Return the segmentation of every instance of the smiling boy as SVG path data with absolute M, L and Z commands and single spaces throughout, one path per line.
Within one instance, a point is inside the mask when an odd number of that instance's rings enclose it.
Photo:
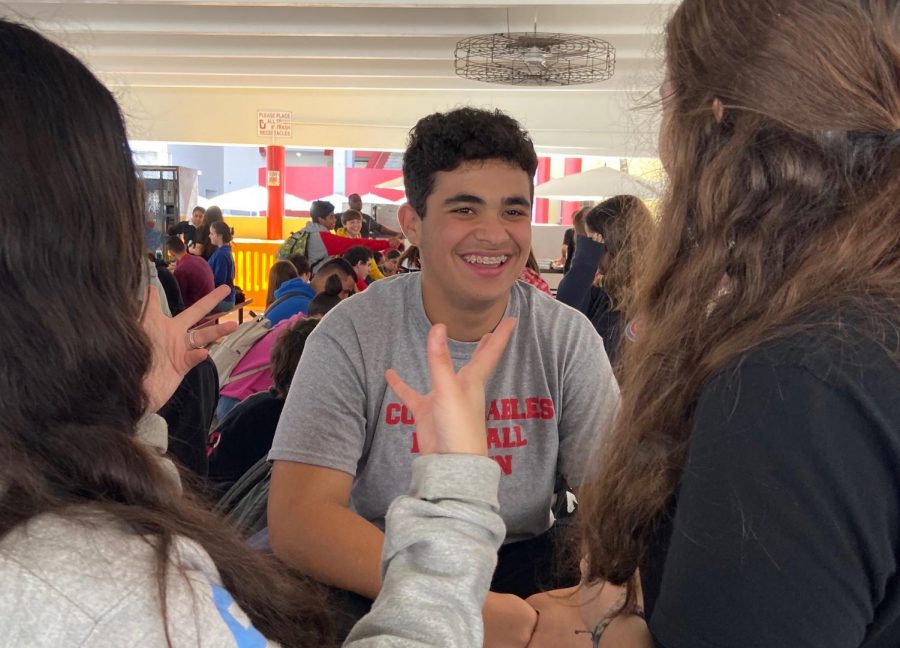
M 553 580 L 552 499 L 558 475 L 575 488 L 585 479 L 583 462 L 598 436 L 610 427 L 618 402 L 618 390 L 599 337 L 581 314 L 517 280 L 531 248 L 531 208 L 536 157 L 532 143 L 516 121 L 502 113 L 466 108 L 422 118 L 412 131 L 403 167 L 408 202 L 398 212 L 403 232 L 421 253 L 423 271 L 376 282 L 365 292 L 332 310 L 327 327 L 319 327 L 310 337 L 291 388 L 270 456 L 275 462 L 269 504 L 271 546 L 282 559 L 322 582 L 373 599 L 379 591 L 384 515 L 393 499 L 407 490 L 418 447 L 413 417 L 385 382 L 384 370 L 394 367 L 409 385 L 427 392 L 426 336 L 433 323 L 445 323 L 455 368 L 466 364 L 481 337 L 493 330 L 505 315 L 517 318 L 516 330 L 486 390 L 489 452 L 503 472 L 499 497 L 507 534 L 484 610 L 486 646 L 525 646 L 535 622 L 535 613 L 521 598 L 561 583 Z

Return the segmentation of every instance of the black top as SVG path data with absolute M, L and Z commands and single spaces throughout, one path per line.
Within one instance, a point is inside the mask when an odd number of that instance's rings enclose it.
M 158 260 L 153 260 L 156 266 L 158 279 L 164 290 L 171 315 L 174 317 L 183 311 L 185 307 L 179 286 L 173 274 L 169 271 L 166 263 Z
M 197 237 L 196 228 L 190 221 L 181 221 L 169 228 L 168 234 L 171 235 L 181 236 L 186 246 L 188 246 L 195 242 Z
M 210 358 L 206 358 L 187 373 L 174 394 L 159 412 L 168 424 L 169 440 L 168 452 L 183 466 L 201 477 L 206 477 L 208 465 L 207 458 L 207 437 L 218 400 L 219 385 L 217 368 Z
M 621 342 L 620 312 L 614 309 L 611 299 L 604 289 L 593 284 L 600 262 L 606 251 L 606 246 L 587 237 L 579 236 L 573 253 L 567 257 L 567 263 L 571 260 L 571 265 L 559 284 L 556 296 L 558 300 L 579 310 L 589 318 L 598 334 L 603 338 L 604 346 L 611 363 L 615 363 Z
M 247 470 L 268 453 L 271 448 L 277 425 L 284 403 L 284 398 L 277 396 L 272 390 L 251 395 L 233 408 L 221 423 L 219 429 L 210 436 L 209 476 L 210 481 L 232 483 L 242 476 Z
M 568 273 L 571 266 L 573 257 L 575 252 L 576 242 L 575 232 L 574 228 L 568 228 L 564 234 L 563 244 L 567 246 L 567 249 L 565 261 L 563 269 L 564 273 Z
M 621 312 L 613 307 L 612 301 L 608 293 L 601 286 L 590 286 L 586 314 L 597 332 L 602 337 L 605 349 L 611 363 L 615 365 L 622 342 L 621 319 Z
M 659 529 L 650 558 L 642 570 L 647 617 L 657 648 L 765 647 L 770 648 L 897 648 L 900 639 L 900 369 L 882 347 L 870 341 L 845 320 L 839 334 L 796 334 L 752 351 L 717 374 L 703 388 L 694 417 L 691 441 L 671 527 Z M 885 346 L 898 349 L 895 333 Z
M 364 238 L 391 237 L 399 235 L 399 233 L 392 230 L 377 222 L 374 217 L 368 214 L 363 214 L 363 222 L 361 232 L 361 236 Z

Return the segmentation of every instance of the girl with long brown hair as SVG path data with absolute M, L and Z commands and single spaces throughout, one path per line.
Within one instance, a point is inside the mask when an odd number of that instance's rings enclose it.
M 633 300 L 634 256 L 652 226 L 652 217 L 647 207 L 639 198 L 629 195 L 617 195 L 589 209 L 575 225 L 577 237 L 571 267 L 559 283 L 557 299 L 580 310 L 588 317 L 603 340 L 607 354 L 615 368 L 624 331 L 621 320 L 623 308 Z
M 230 526 L 193 496 L 166 452 L 166 422 L 155 413 L 173 393 L 186 372 L 207 356 L 203 346 L 235 329 L 233 323 L 188 330 L 228 293 L 221 286 L 174 318 L 164 317 L 142 251 L 143 204 L 122 116 L 112 95 L 75 57 L 28 28 L 0 19 L 0 255 L 0 283 L 6 292 L 0 311 L 0 613 L 3 646 L 329 646 L 333 637 L 327 603 L 308 582 L 271 556 L 253 551 Z M 487 457 L 429 457 L 420 457 L 409 497 L 399 497 L 388 516 L 383 587 L 370 615 L 355 626 L 354 635 L 362 645 L 477 645 L 481 632 L 451 616 L 435 613 L 427 598 L 448 599 L 479 616 L 504 530 L 496 499 L 480 496 L 499 481 L 499 467 Z M 470 393 L 484 405 L 484 382 L 503 349 L 490 341 L 471 363 Z M 428 568 L 437 558 L 456 554 L 455 566 L 480 555 L 483 568 L 473 575 L 459 565 L 438 575 Z M 452 474 L 459 483 L 475 489 L 468 497 L 446 496 L 434 475 Z M 468 449 L 439 440 L 431 446 L 454 454 Z M 481 445 L 475 449 L 486 455 L 482 416 Z M 66 259 L 64 273 L 56 260 Z M 99 233 L 107 244 L 97 247 Z M 464 520 L 457 511 L 466 504 Z
M 603 611 L 586 604 L 580 623 L 604 647 L 654 644 L 669 648 L 687 646 L 896 647 L 900 640 L 900 356 L 900 6 L 893 0 L 684 0 L 668 23 L 660 150 L 670 180 L 653 240 L 640 260 L 634 309 L 641 323 L 637 342 L 627 345 L 622 366 L 622 408 L 613 434 L 603 445 L 601 478 L 581 499 L 585 583 L 626 585 L 624 599 Z M 564 604 L 545 601 L 550 619 Z M 642 596 L 647 625 L 636 616 Z M 583 590 L 569 600 L 587 602 Z

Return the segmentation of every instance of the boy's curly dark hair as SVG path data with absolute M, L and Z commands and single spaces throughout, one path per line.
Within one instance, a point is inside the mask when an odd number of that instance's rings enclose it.
M 410 132 L 408 143 L 403 162 L 403 177 L 408 201 L 420 217 L 424 217 L 426 200 L 433 189 L 435 173 L 442 171 L 451 171 L 464 162 L 482 160 L 501 159 L 521 168 L 532 178 L 536 172 L 538 161 L 532 141 L 527 133 L 515 119 L 498 110 L 491 111 L 467 107 L 444 113 L 435 113 L 421 119 Z

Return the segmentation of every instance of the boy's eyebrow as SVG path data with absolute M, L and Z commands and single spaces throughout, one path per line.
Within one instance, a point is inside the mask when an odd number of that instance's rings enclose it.
M 486 201 L 481 197 L 471 194 L 459 193 L 444 200 L 444 205 L 447 206 L 459 203 L 472 203 L 481 205 L 485 205 Z M 505 206 L 521 206 L 531 208 L 531 201 L 523 196 L 511 196 L 503 199 L 501 203 Z
M 444 204 L 445 206 L 457 203 L 472 203 L 484 205 L 486 202 L 482 197 L 470 194 L 460 193 L 445 199 Z
M 525 207 L 530 208 L 532 204 L 530 200 L 522 196 L 514 196 L 510 197 L 504 198 L 503 202 L 504 206 L 521 206 Z

